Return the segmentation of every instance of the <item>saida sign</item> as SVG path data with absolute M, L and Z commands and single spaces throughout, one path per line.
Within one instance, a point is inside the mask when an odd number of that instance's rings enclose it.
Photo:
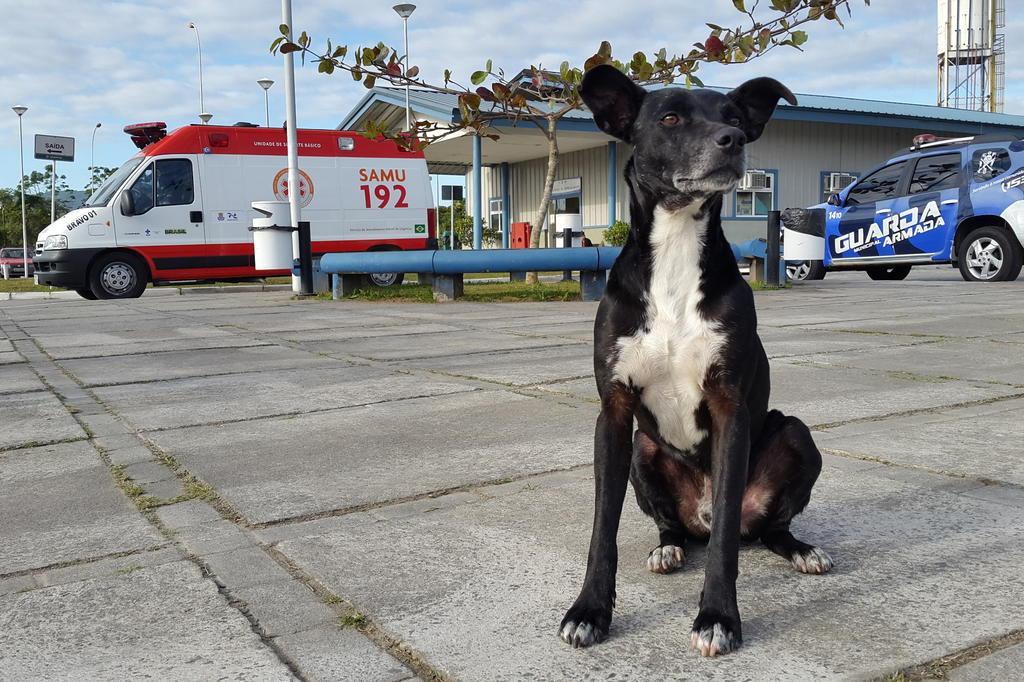
M 34 139 L 35 141 L 35 158 L 56 161 L 65 161 L 69 162 L 74 161 L 74 153 L 75 141 L 73 137 L 67 137 L 36 134 Z

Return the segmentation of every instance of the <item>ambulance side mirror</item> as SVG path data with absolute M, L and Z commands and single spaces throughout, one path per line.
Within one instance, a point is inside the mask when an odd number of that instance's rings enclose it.
M 135 208 L 133 198 L 130 191 L 123 191 L 120 197 L 120 210 L 123 216 L 131 216 L 135 215 Z
M 839 195 L 837 193 L 833 193 L 829 195 L 827 200 L 827 204 L 838 207 L 842 207 L 842 202 Z

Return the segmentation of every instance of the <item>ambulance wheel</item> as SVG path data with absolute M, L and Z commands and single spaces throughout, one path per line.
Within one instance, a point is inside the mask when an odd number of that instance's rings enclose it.
M 368 275 L 368 279 L 371 284 L 377 287 L 387 287 L 399 285 L 404 281 L 404 273 L 376 273 Z
M 958 254 L 958 266 L 964 280 L 988 282 L 995 281 L 1012 281 L 1017 278 L 1022 268 L 1022 256 L 1020 247 L 1005 230 L 994 227 L 982 227 L 971 232 L 961 242 Z
M 827 272 L 821 260 L 814 261 L 786 261 L 786 270 L 787 278 L 794 281 L 823 280 Z
M 906 279 L 911 270 L 911 265 L 899 265 L 895 266 L 878 266 L 867 268 L 866 271 L 868 275 L 872 280 L 893 281 Z
M 88 288 L 80 288 L 75 290 L 78 295 L 87 300 L 97 300 L 97 296 Z
M 89 288 L 97 299 L 117 299 L 138 298 L 145 290 L 148 280 L 148 271 L 144 263 L 136 256 L 121 252 L 114 252 L 102 256 L 95 261 L 90 269 L 89 278 Z

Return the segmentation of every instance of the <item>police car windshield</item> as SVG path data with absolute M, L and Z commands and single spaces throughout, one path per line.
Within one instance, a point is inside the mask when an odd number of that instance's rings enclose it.
M 125 180 L 144 160 L 142 156 L 136 156 L 126 162 L 106 179 L 89 197 L 83 206 L 87 207 L 104 206 L 108 204 L 116 190 L 121 187 Z

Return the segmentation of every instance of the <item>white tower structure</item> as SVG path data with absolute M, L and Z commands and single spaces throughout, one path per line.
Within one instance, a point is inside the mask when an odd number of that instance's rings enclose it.
M 1005 37 L 1001 31 L 1005 26 L 1005 0 L 938 0 L 938 106 L 982 111 L 1001 112 L 1004 104 L 1005 54 Z

